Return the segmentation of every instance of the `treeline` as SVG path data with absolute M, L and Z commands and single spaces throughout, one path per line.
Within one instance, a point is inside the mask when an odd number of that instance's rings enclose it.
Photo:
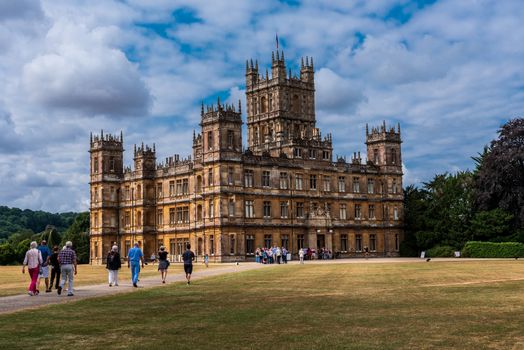
M 17 221 L 16 225 L 11 226 L 20 225 L 16 231 L 12 231 L 7 237 L 0 240 L 0 265 L 17 264 L 22 263 L 23 259 L 31 241 L 35 241 L 39 242 L 44 239 L 48 242 L 48 246 L 51 248 L 55 245 L 62 247 L 66 241 L 72 241 L 80 263 L 85 263 L 89 262 L 89 213 L 75 213 L 53 214 L 42 212 L 31 212 L 37 214 L 38 220 L 32 221 L 34 228 L 42 227 L 38 221 L 47 215 L 57 221 L 50 221 L 61 224 L 55 227 L 52 223 L 44 224 L 42 230 L 36 232 L 30 227 L 20 226 L 22 221 Z M 11 211 L 27 212 L 17 209 L 8 209 Z M 7 230 L 3 226 L 2 230 Z M 60 221 L 57 216 L 62 218 Z
M 73 222 L 78 213 L 69 212 L 65 213 L 57 213 L 55 214 L 42 211 L 34 211 L 27 209 L 10 208 L 6 206 L 0 206 L 0 242 L 7 239 L 12 234 L 20 232 L 27 232 L 38 233 L 43 232 L 48 225 L 52 225 L 56 228 L 58 232 L 63 233 Z
M 524 242 L 524 119 L 520 118 L 510 121 L 501 127 L 498 138 L 494 140 L 475 159 L 476 167 L 473 171 L 439 174 L 420 188 L 411 185 L 405 189 L 405 240 L 401 246 L 401 254 L 405 256 L 415 256 L 421 251 L 427 251 L 430 256 L 452 256 L 454 251 L 461 250 L 468 241 L 501 242 Z

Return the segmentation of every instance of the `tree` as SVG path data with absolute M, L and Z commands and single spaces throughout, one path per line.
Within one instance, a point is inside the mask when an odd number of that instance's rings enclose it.
M 476 186 L 475 197 L 475 201 L 476 209 L 480 211 L 487 211 L 500 208 L 513 215 L 513 220 L 512 227 L 516 229 L 523 227 L 524 221 L 524 119 L 519 118 L 511 120 L 502 126 L 499 130 L 499 137 L 491 142 L 490 146 L 485 152 L 478 163 L 478 168 L 475 175 L 475 182 Z
M 65 233 L 62 239 L 62 244 L 65 244 L 65 242 L 70 241 L 73 243 L 73 247 L 77 255 L 78 263 L 89 263 L 89 221 L 90 221 L 88 212 L 84 212 L 79 214 L 75 219 L 73 223 Z
M 473 241 L 487 241 L 485 240 L 506 241 L 505 237 L 511 234 L 511 223 L 513 219 L 513 215 L 510 214 L 499 208 L 488 211 L 482 211 L 475 214 L 471 221 L 470 232 L 471 232 L 470 239 Z

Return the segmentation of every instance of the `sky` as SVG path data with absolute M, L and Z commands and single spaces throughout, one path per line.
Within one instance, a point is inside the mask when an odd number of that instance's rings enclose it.
M 89 210 L 89 132 L 124 133 L 126 165 L 131 165 L 133 144 L 156 144 L 158 161 L 177 153 L 184 157 L 191 154 L 193 129 L 199 130 L 200 103 L 212 104 L 219 97 L 224 101 L 245 103 L 245 59 L 257 59 L 262 71 L 269 67 L 277 33 L 289 68 L 298 73 L 301 56 L 314 57 L 315 69 L 317 124 L 324 134 L 333 133 L 334 155 L 351 156 L 355 151 L 365 153 L 365 125 L 380 125 L 384 119 L 388 125 L 401 124 L 404 185 L 421 184 L 439 173 L 471 169 L 475 166 L 470 157 L 477 155 L 497 134 L 499 127 L 508 120 L 524 116 L 524 7 L 521 1 L 445 0 L 437 1 L 335 0 L 331 1 L 169 0 L 0 0 L 0 205 L 56 212 Z

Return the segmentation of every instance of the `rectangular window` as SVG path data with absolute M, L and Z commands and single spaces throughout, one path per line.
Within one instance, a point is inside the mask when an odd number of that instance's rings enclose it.
M 214 216 L 214 201 L 215 200 L 211 199 L 209 201 L 209 218 L 213 218 Z
M 246 235 L 246 254 L 254 254 L 255 248 L 255 239 L 254 235 L 248 235 L 250 234 Z
M 378 165 L 380 160 L 379 159 L 379 153 L 378 149 L 374 149 L 373 152 L 373 157 L 375 166 L 376 165 Z
M 177 209 L 176 207 L 176 219 L 177 223 L 182 223 L 183 221 L 183 216 L 182 207 L 178 207 Z
M 183 207 L 183 222 L 185 223 L 189 223 L 190 221 L 189 211 L 189 207 L 187 206 L 185 207 Z
M 346 191 L 345 188 L 345 177 L 343 176 L 339 176 L 338 179 L 338 191 L 342 193 L 344 193 Z
M 93 200 L 95 203 L 98 202 L 98 188 L 96 187 L 94 187 L 93 194 L 93 198 L 94 196 Z
M 398 212 L 398 208 L 396 207 L 394 207 L 394 220 L 398 220 L 399 218 Z
M 399 251 L 399 243 L 400 245 L 399 238 L 399 234 L 395 234 L 395 250 L 398 251 Z
M 356 234 L 355 237 L 355 249 L 357 252 L 361 252 L 362 250 L 362 235 L 360 234 Z
M 232 234 L 230 236 L 230 254 L 235 254 L 235 236 L 236 235 Z
M 280 189 L 287 189 L 288 187 L 288 176 L 286 172 L 281 172 L 280 175 L 280 180 L 279 185 L 280 183 Z
M 271 216 L 271 202 L 269 201 L 264 201 L 263 204 L 263 214 L 264 218 L 270 218 Z
M 230 198 L 229 200 L 228 209 L 229 215 L 230 217 L 235 216 L 235 202 L 233 198 Z
M 172 197 L 175 195 L 175 183 L 174 181 L 170 181 L 169 184 L 169 196 Z
M 188 195 L 187 194 L 189 193 L 189 182 L 187 178 L 185 179 L 183 179 L 182 184 L 182 194 Z
M 297 158 L 302 158 L 302 149 L 298 148 L 294 148 L 294 157 Z
M 339 215 L 341 220 L 346 220 L 347 218 L 347 205 L 345 204 L 340 204 L 339 211 Z
M 212 131 L 209 131 L 207 134 L 207 145 L 208 150 L 214 149 L 213 148 L 213 135 Z
M 182 190 L 182 179 L 178 179 L 177 181 L 176 179 L 176 195 L 181 195 L 183 193 Z
M 316 150 L 312 149 L 309 149 L 309 158 L 312 159 L 316 159 Z
M 213 170 L 214 169 L 210 168 L 208 170 L 208 186 L 212 186 L 213 184 Z
M 298 190 L 303 190 L 303 175 L 301 174 L 296 174 L 295 179 L 295 189 Z
M 234 183 L 234 171 L 233 167 L 228 167 L 228 175 L 227 179 L 228 185 L 233 185 Z
M 299 218 L 303 218 L 304 216 L 304 203 L 302 202 L 297 202 L 296 205 L 296 217 Z
M 371 252 L 375 252 L 376 250 L 376 236 L 375 234 L 371 234 L 370 237 L 370 250 Z
M 371 219 L 375 219 L 375 206 L 371 204 L 368 207 L 368 218 Z
M 162 183 L 157 183 L 157 199 L 161 199 L 163 195 L 162 192 Z
M 94 173 L 98 173 L 99 169 L 99 164 L 98 157 L 94 157 L 93 171 Z
M 281 216 L 281 218 L 287 218 L 288 216 L 288 202 L 286 201 L 282 201 L 284 202 L 280 202 Z
M 228 130 L 227 133 L 227 147 L 229 148 L 233 148 L 234 146 L 234 134 L 233 130 Z
M 323 160 L 330 160 L 330 152 L 328 151 L 323 151 Z
M 111 156 L 109 160 L 109 168 L 110 172 L 114 172 L 115 170 L 115 160 L 113 156 Z
M 175 220 L 175 208 L 170 208 L 169 211 L 169 223 L 170 225 L 174 225 L 176 221 Z
M 398 192 L 397 186 L 397 182 L 396 179 L 393 179 L 392 182 L 392 193 L 395 194 Z
M 304 234 L 298 234 L 297 237 L 297 245 L 299 250 L 304 248 Z
M 323 176 L 323 187 L 325 192 L 327 192 L 331 191 L 331 178 L 328 176 Z
M 355 219 L 359 220 L 360 218 L 361 220 L 361 205 L 359 204 L 355 204 Z
M 316 175 L 310 175 L 310 190 L 316 190 L 317 188 L 316 179 Z
M 245 187 L 253 187 L 253 170 L 245 170 L 244 175 L 244 183 Z
M 248 218 L 253 218 L 254 216 L 254 201 L 252 200 L 246 200 L 245 203 L 245 217 Z
M 270 172 L 268 171 L 263 171 L 262 174 L 262 186 L 265 187 L 270 187 Z
M 125 200 L 130 200 L 130 186 L 125 186 L 124 194 L 125 198 Z
M 368 179 L 367 183 L 368 187 L 368 191 L 367 191 L 369 194 L 373 194 L 374 192 L 374 180 L 372 179 Z
M 343 252 L 347 252 L 348 250 L 348 235 L 346 234 L 341 234 L 341 251 Z
M 157 225 L 162 226 L 163 224 L 163 211 L 162 209 L 158 209 L 157 212 Z
M 355 177 L 354 176 L 352 185 L 353 191 L 354 193 L 358 193 L 360 192 L 360 188 L 359 177 Z
M 264 247 L 269 248 L 272 246 L 272 235 L 270 234 L 265 234 L 264 237 Z
M 130 212 L 128 211 L 126 211 L 124 217 L 124 225 L 125 227 L 129 227 L 130 225 Z
M 215 248 L 214 239 L 214 235 L 210 235 L 209 241 L 210 249 L 210 254 L 213 255 L 215 254 Z
M 285 234 L 281 236 L 281 246 L 287 249 L 289 246 L 289 235 Z

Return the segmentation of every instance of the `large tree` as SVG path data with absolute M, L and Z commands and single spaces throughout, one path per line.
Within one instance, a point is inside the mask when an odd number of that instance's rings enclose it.
M 499 208 L 513 215 L 513 228 L 522 228 L 524 223 L 524 119 L 518 118 L 509 121 L 500 128 L 498 139 L 492 141 L 488 149 L 480 157 L 476 158 L 478 165 L 477 171 L 475 173 L 476 197 L 475 202 L 477 210 L 482 211 L 487 211 Z

